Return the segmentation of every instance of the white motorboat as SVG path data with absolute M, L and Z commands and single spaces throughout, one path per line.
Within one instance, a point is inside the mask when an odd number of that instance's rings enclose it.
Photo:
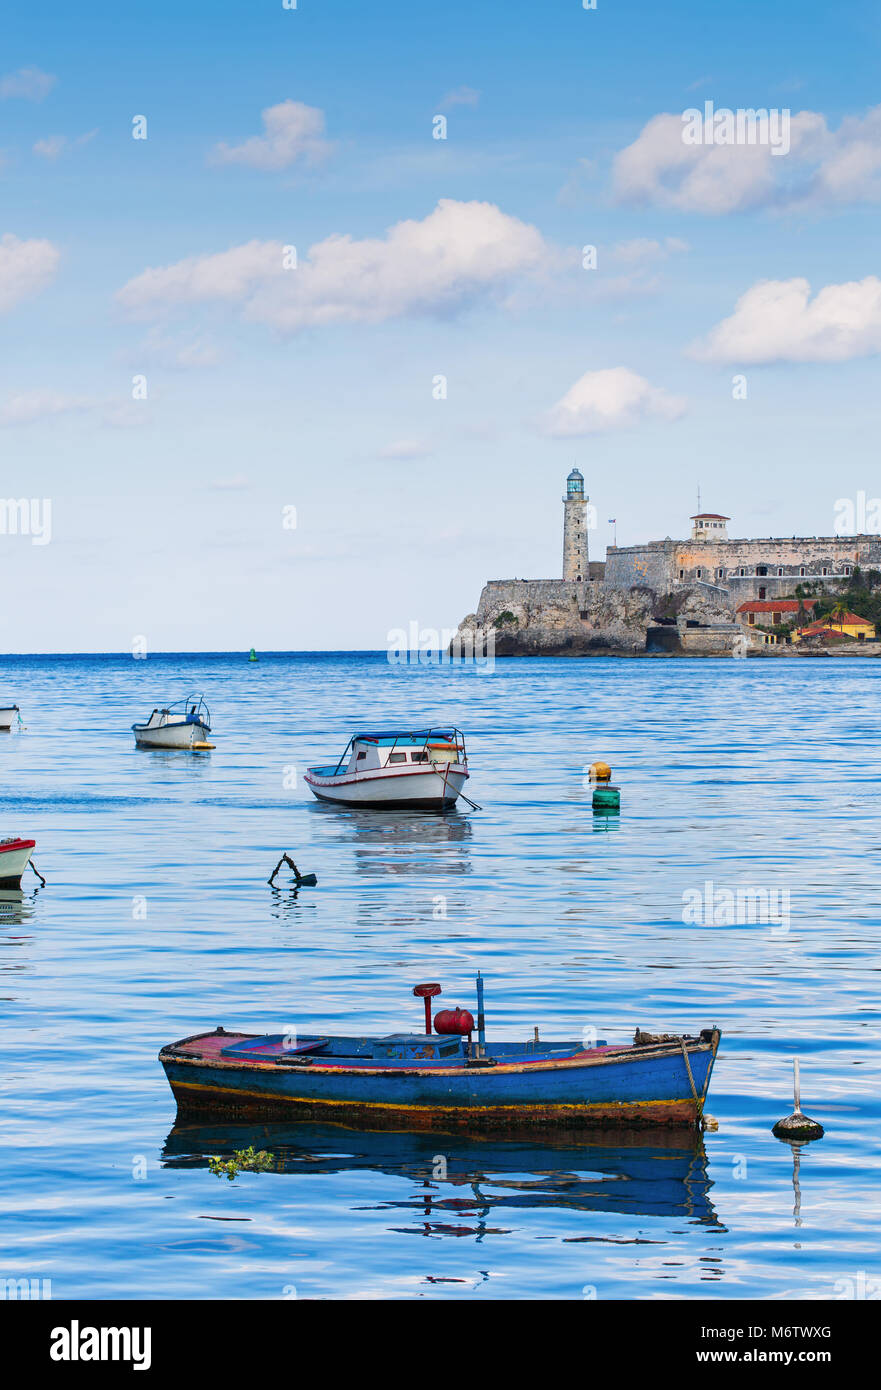
M 21 885 L 21 878 L 30 861 L 35 845 L 34 839 L 23 839 L 17 836 L 12 836 L 0 841 L 0 889 L 19 889 Z
M 147 723 L 132 724 L 136 746 L 157 749 L 176 749 L 198 751 L 214 748 L 213 744 L 207 741 L 211 732 L 210 713 L 203 697 L 197 692 L 166 708 L 154 709 Z
M 8 706 L 0 706 L 0 731 L 10 731 L 15 723 L 20 721 L 20 714 L 19 707 L 15 704 Z
M 354 735 L 337 764 L 309 768 L 303 778 L 317 798 L 350 806 L 442 810 L 453 807 L 469 776 L 464 737 L 456 728 L 431 728 L 422 730 L 395 730 Z

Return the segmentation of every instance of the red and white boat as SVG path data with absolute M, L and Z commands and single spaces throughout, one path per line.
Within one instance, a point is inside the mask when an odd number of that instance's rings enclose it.
M 0 841 L 0 889 L 20 889 L 22 876 L 30 861 L 35 844 L 34 840 L 13 836 Z
M 337 764 L 309 768 L 303 777 L 318 799 L 367 808 L 443 810 L 454 806 L 469 776 L 464 736 L 455 728 L 399 730 L 355 734 Z

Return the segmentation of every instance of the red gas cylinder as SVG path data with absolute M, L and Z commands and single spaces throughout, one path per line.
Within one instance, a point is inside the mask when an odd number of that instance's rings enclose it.
M 457 1009 L 440 1011 L 434 1016 L 434 1029 L 439 1034 L 455 1034 L 462 1035 L 469 1034 L 473 1031 L 475 1026 L 472 1014 L 457 1007 Z

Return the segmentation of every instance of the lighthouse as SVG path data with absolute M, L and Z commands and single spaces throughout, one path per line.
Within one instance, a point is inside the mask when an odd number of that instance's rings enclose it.
M 584 491 L 584 477 L 577 468 L 573 468 L 567 479 L 564 503 L 563 556 L 563 581 L 586 582 L 589 578 L 588 534 L 587 521 L 587 502 Z

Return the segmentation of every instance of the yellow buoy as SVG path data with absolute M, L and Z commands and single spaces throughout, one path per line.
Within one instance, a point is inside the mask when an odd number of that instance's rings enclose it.
M 599 760 L 590 765 L 589 776 L 591 780 L 598 781 L 609 781 L 611 778 L 611 768 L 606 762 Z

